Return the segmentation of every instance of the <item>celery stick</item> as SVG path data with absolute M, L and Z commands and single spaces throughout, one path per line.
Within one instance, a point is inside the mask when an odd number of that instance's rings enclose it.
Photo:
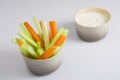
M 44 50 L 45 49 L 41 48 L 40 43 L 37 43 L 37 47 L 36 51 L 40 57 L 44 52 Z
M 61 43 L 63 44 L 59 46 L 54 52 L 52 56 L 54 56 L 60 52 L 64 46 L 65 43 Z M 68 29 L 64 29 L 62 32 L 63 35 L 67 36 L 69 32 L 69 30 Z
M 47 27 L 47 23 L 45 21 L 41 21 L 42 28 L 43 34 L 43 38 L 45 46 L 46 51 L 49 47 L 50 42 L 49 37 L 48 28 Z
M 28 45 L 28 51 L 34 58 L 38 58 L 38 57 L 37 53 L 36 53 L 34 48 L 32 46 Z
M 21 53 L 25 56 L 28 56 L 29 52 L 28 52 L 26 44 L 27 44 L 23 39 L 19 38 L 16 38 L 11 41 L 17 44 L 19 39 L 20 40 L 23 42 L 23 45 L 19 46 L 19 49 Z
M 56 55 L 61 51 L 65 44 L 63 43 L 62 45 L 57 48 L 54 52 L 52 56 L 55 56 Z
M 22 54 L 26 56 L 30 55 L 29 54 L 28 49 L 28 47 L 24 44 L 20 46 L 19 49 Z
M 33 41 L 35 40 L 33 40 L 21 32 L 19 30 L 18 35 L 22 38 L 23 38 L 26 42 L 30 44 L 34 47 L 37 47 L 37 44 Z
M 40 57 L 44 52 L 44 50 L 39 48 L 37 48 L 37 53 Z
M 12 42 L 16 44 L 17 44 L 17 42 L 16 38 L 11 40 L 13 41 Z
M 42 34 L 41 27 L 38 23 L 36 18 L 34 16 L 33 19 L 34 25 L 38 33 L 41 38 L 43 37 Z
M 53 46 L 61 34 L 63 33 L 64 29 L 63 27 L 61 28 L 60 29 L 53 39 L 49 47 L 49 48 Z
M 19 26 L 25 35 L 29 36 L 28 37 L 32 39 L 32 37 L 26 29 L 24 25 L 21 23 L 20 22 Z
M 12 41 L 12 42 L 17 44 L 17 43 L 20 39 L 24 44 L 28 44 L 27 43 L 23 38 L 14 38 Z
M 69 32 L 69 30 L 68 29 L 64 29 L 63 33 L 61 33 L 65 36 L 67 36 Z
M 24 44 L 28 44 L 27 43 L 23 38 L 19 38 L 19 40 L 21 40 Z

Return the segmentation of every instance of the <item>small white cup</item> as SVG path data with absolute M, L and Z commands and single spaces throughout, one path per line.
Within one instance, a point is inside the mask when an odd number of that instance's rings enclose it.
M 76 27 L 77 32 L 80 38 L 84 40 L 85 41 L 89 41 L 90 42 L 99 40 L 104 38 L 108 32 L 109 28 L 108 25 L 107 27 L 109 20 L 110 22 L 111 17 L 110 13 L 107 11 L 103 9 L 99 8 L 87 8 L 83 9 L 79 11 L 76 13 L 75 12 L 74 19 L 74 20 L 77 26 Z M 98 14 L 104 15 L 106 20 L 105 20 L 104 24 L 98 25 L 94 26 L 96 25 L 93 26 L 89 25 L 90 26 L 86 25 L 88 23 L 84 24 L 86 23 L 82 24 L 80 23 L 78 18 L 79 18 L 81 14 L 88 13 L 92 12 L 90 13 L 94 12 L 92 13 L 96 12 L 94 13 L 100 13 Z M 88 19 L 88 21 L 90 20 L 92 19 Z M 94 18 L 96 17 L 91 17 Z
M 45 75 L 50 73 L 56 70 L 56 68 L 57 70 L 59 66 L 60 66 L 62 58 L 61 57 L 61 53 L 58 53 L 58 54 L 50 58 L 43 60 L 38 60 L 29 58 L 25 56 L 23 56 L 25 62 L 28 68 L 33 74 L 40 75 Z

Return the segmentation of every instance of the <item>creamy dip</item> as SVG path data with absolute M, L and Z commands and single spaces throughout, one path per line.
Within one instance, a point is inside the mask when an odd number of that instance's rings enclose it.
M 79 24 L 87 27 L 95 27 L 103 25 L 105 22 L 106 24 L 107 18 L 104 14 L 96 12 L 85 12 L 87 13 L 82 13 L 78 16 L 77 21 Z

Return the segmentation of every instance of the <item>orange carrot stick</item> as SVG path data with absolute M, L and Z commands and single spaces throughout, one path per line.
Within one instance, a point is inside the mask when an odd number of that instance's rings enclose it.
M 59 46 L 66 40 L 66 36 L 62 34 L 61 34 L 58 39 L 54 45 L 55 46 Z
M 53 46 L 50 48 L 41 55 L 38 59 L 45 59 L 49 58 L 57 47 L 55 46 Z
M 50 21 L 49 23 L 50 27 L 51 37 L 53 39 L 57 32 L 56 22 L 54 21 Z
M 36 42 L 40 42 L 42 47 L 44 48 L 44 44 L 41 38 L 39 38 L 41 37 L 37 35 L 37 34 L 33 29 L 28 22 L 24 22 L 25 27 L 27 28 L 30 33 L 32 37 Z

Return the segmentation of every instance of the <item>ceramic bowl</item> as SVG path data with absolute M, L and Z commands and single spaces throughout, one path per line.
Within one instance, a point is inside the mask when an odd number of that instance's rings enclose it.
M 25 56 L 23 56 L 23 57 L 28 69 L 34 74 L 39 75 L 45 75 L 50 73 L 53 72 L 58 69 L 60 65 L 62 60 L 61 55 L 60 53 L 50 58 L 43 60 L 38 60 L 29 58 Z
M 74 14 L 74 19 L 76 26 L 76 30 L 79 36 L 82 40 L 92 42 L 93 41 L 97 41 L 104 38 L 107 34 L 109 29 L 108 22 L 110 21 L 111 17 L 110 13 L 108 11 L 104 9 L 98 8 L 87 8 L 83 9 L 79 11 Z M 95 12 L 100 13 L 106 16 L 106 22 L 103 24 L 98 26 L 92 27 L 88 26 L 90 27 L 81 24 L 79 23 L 78 18 L 81 14 L 88 13 L 89 12 Z

